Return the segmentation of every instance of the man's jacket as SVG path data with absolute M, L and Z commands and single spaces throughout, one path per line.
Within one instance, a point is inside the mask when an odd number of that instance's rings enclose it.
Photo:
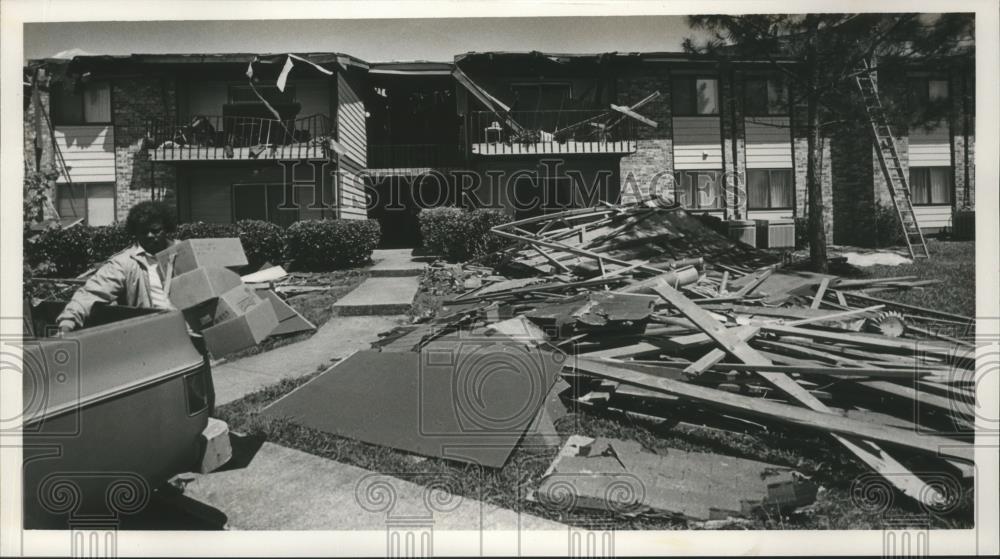
M 113 257 L 98 270 L 82 287 L 78 289 L 57 319 L 57 323 L 67 320 L 72 320 L 77 328 L 82 327 L 94 304 L 100 302 L 137 307 L 152 307 L 147 264 L 141 255 L 142 249 L 136 244 Z

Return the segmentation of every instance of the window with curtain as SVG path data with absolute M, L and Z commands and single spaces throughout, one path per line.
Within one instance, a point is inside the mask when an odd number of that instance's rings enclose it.
M 951 203 L 951 167 L 911 167 L 909 172 L 911 197 L 914 205 L 946 205 Z
M 92 226 L 101 226 L 113 224 L 115 220 L 115 194 L 114 183 L 61 183 L 57 185 L 56 198 L 56 208 L 60 216 L 65 219 L 70 218 L 84 219 L 86 224 Z
M 783 80 L 777 77 L 765 78 L 747 78 L 744 82 L 744 111 L 747 116 L 768 116 L 785 115 L 789 114 L 787 89 Z
M 54 125 L 69 125 L 102 124 L 111 123 L 111 113 L 110 84 L 106 82 L 93 82 L 76 86 L 66 83 L 58 84 L 52 88 L 50 96 L 51 114 Z
M 748 169 L 747 174 L 747 185 L 748 209 L 754 210 L 775 209 L 791 209 L 794 204 L 794 194 L 791 169 Z
M 718 95 L 718 80 L 713 78 L 679 77 L 674 76 L 672 80 L 672 103 L 674 116 L 719 115 Z
M 674 196 L 676 201 L 688 209 L 699 209 L 703 210 L 722 209 L 724 201 L 724 191 L 722 187 L 722 172 L 718 170 L 684 170 L 675 172 Z

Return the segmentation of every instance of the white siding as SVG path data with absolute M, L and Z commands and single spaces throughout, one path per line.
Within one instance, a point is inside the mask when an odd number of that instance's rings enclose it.
M 674 168 L 678 170 L 695 169 L 716 169 L 721 170 L 723 166 L 720 121 L 719 117 L 673 117 Z
M 338 73 L 338 105 L 337 116 L 338 139 L 346 149 L 346 155 L 351 158 L 361 167 L 365 167 L 367 163 L 366 155 L 367 145 L 365 110 L 363 103 L 351 86 L 349 81 L 342 74 Z
M 114 136 L 112 127 L 104 125 L 97 126 L 60 126 L 55 128 L 55 140 L 69 171 L 69 178 L 62 174 L 56 182 L 63 183 L 71 181 L 75 183 L 94 182 L 115 182 Z
M 793 167 L 790 122 L 789 117 L 755 117 L 746 119 L 745 126 L 746 150 L 746 160 L 747 168 L 754 169 L 784 169 Z
M 917 221 L 921 229 L 947 227 L 951 226 L 952 210 L 951 205 L 934 205 L 932 206 L 915 206 L 914 211 Z
M 909 166 L 914 167 L 932 167 L 951 166 L 951 156 L 949 130 L 946 126 L 940 126 L 929 131 L 918 129 L 909 130 Z

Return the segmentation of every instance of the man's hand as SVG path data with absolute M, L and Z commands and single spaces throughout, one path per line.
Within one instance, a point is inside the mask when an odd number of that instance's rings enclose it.
M 58 336 L 62 337 L 61 336 L 65 334 L 74 330 L 76 326 L 72 320 L 64 320 L 59 323 L 59 331 Z

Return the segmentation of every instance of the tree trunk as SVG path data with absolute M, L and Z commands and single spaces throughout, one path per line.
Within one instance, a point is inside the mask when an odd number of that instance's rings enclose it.
M 823 212 L 824 204 L 821 179 L 822 167 L 822 144 L 820 131 L 818 94 L 819 68 L 816 58 L 815 29 L 813 31 L 807 56 L 808 75 L 807 124 L 808 132 L 807 149 L 808 235 L 810 247 L 810 267 L 813 271 L 823 273 L 827 272 L 827 259 L 825 225 Z

